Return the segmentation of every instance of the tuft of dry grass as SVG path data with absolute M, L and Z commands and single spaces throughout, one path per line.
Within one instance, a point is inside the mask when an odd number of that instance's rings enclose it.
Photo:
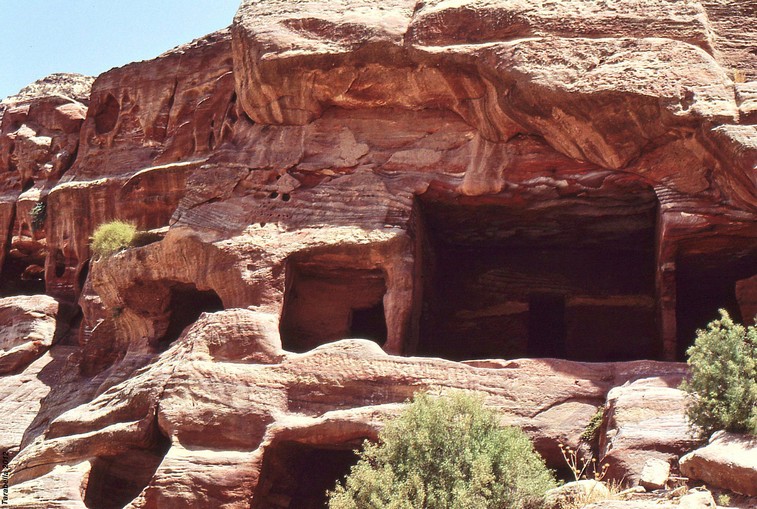
M 561 505 L 559 509 L 580 509 L 587 505 L 608 500 L 621 500 L 625 498 L 621 493 L 623 490 L 622 485 L 620 481 L 611 480 L 602 482 L 607 487 L 609 494 L 603 492 L 598 490 L 594 490 L 588 493 L 582 493 L 573 498 L 569 501 Z

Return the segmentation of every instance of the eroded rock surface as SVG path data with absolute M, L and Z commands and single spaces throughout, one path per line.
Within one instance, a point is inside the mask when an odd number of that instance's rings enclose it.
M 3 287 L 16 294 L 31 279 L 60 301 L 75 332 L 8 381 L 11 395 L 31 379 L 28 409 L 4 446 L 21 450 L 11 464 L 14 503 L 20 507 L 307 507 L 354 459 L 350 451 L 368 438 L 418 389 L 462 388 L 481 392 L 507 423 L 524 427 L 553 467 L 563 466 L 558 444 L 574 446 L 598 407 L 607 406 L 600 448 L 615 476 L 636 479 L 650 455 L 671 463 L 693 445 L 677 386 L 686 366 L 657 360 L 681 360 L 696 331 L 725 308 L 739 321 L 752 311 L 751 283 L 757 270 L 757 138 L 750 2 L 647 0 L 617 2 L 411 1 L 244 0 L 231 27 L 146 61 L 114 69 L 96 78 L 86 100 L 77 84 L 68 96 L 49 95 L 41 85 L 0 110 L 0 233 Z M 96 226 L 115 217 L 154 231 L 156 242 L 102 259 L 92 260 L 88 240 Z M 323 479 L 294 489 L 300 468 L 323 472 Z M 37 202 L 46 202 L 44 228 L 31 230 Z
M 638 483 L 648 460 L 655 459 L 676 466 L 679 457 L 701 443 L 685 417 L 687 394 L 677 388 L 683 379 L 681 375 L 675 376 L 641 379 L 625 386 L 614 388 L 608 395 L 603 432 L 600 442 L 601 457 L 610 465 L 609 475 L 616 476 L 621 472 L 629 483 Z
M 79 142 L 79 130 L 85 117 L 92 78 L 79 75 L 57 74 L 40 80 L 21 90 L 17 95 L 9 97 L 0 102 L 0 269 L 2 276 L 0 280 L 0 296 L 44 293 L 44 266 L 47 255 L 46 214 L 47 195 L 73 163 L 77 153 Z
M 37 358 L 52 346 L 57 326 L 56 317 L 58 310 L 58 303 L 49 296 L 39 296 L 23 297 L 17 296 L 9 298 L 0 299 L 0 374 L 12 373 L 24 367 Z
M 722 432 L 717 432 L 707 445 L 688 454 L 681 459 L 681 471 L 692 478 L 701 480 L 709 484 L 734 491 L 746 495 L 757 496 L 757 438 L 748 436 Z

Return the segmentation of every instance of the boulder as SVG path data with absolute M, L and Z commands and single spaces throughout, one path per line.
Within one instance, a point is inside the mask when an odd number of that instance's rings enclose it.
M 663 489 L 666 485 L 670 472 L 670 465 L 668 462 L 655 458 L 651 458 L 644 464 L 638 484 L 648 490 L 652 490 Z
M 680 459 L 680 466 L 682 474 L 691 478 L 703 481 L 707 484 L 751 496 L 757 496 L 757 438 L 752 436 L 721 432 L 717 432 L 711 438 L 707 445 L 684 456 Z
M 545 506 L 550 509 L 559 509 L 566 506 L 580 504 L 587 504 L 593 501 L 600 501 L 609 498 L 610 492 L 606 486 L 601 482 L 593 480 L 580 480 L 567 483 L 557 488 L 552 489 L 548 491 L 545 496 Z
M 600 441 L 601 460 L 610 464 L 608 475 L 614 478 L 622 478 L 633 483 L 639 482 L 649 461 L 659 465 L 669 465 L 677 460 L 679 456 L 699 444 L 699 440 L 685 417 L 686 394 L 677 388 L 682 379 L 679 375 L 674 377 L 648 378 L 635 381 L 624 386 L 612 389 L 608 395 L 607 405 L 605 413 L 605 431 Z
M 715 500 L 710 492 L 706 490 L 701 491 L 697 490 L 697 491 L 692 490 L 680 498 L 679 503 L 679 507 L 682 509 L 694 509 L 715 508 L 716 506 Z

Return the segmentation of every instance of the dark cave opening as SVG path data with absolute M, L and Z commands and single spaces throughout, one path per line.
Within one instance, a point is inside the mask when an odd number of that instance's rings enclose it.
M 386 287 L 385 276 L 381 270 L 348 268 L 320 263 L 307 263 L 290 261 L 287 271 L 287 288 L 280 325 L 280 331 L 284 349 L 295 352 L 304 352 L 326 343 L 347 338 L 369 339 L 383 346 L 387 338 L 387 329 L 383 303 Z
M 80 268 L 79 273 L 77 279 L 77 285 L 78 293 L 82 291 L 86 283 L 88 277 L 90 265 L 90 260 L 86 260 L 82 267 Z
M 566 345 L 565 298 L 562 294 L 534 294 L 529 297 L 528 318 L 528 343 L 527 348 L 529 357 L 544 357 L 548 356 L 559 357 L 566 357 Z
M 384 305 L 382 301 L 373 306 L 366 308 L 352 309 L 351 314 L 350 327 L 348 333 L 348 337 L 369 339 L 382 345 L 386 340 L 387 334 Z
M 709 322 L 720 317 L 718 310 L 725 309 L 736 323 L 744 323 L 740 307 L 736 297 L 736 281 L 753 276 L 757 267 L 757 254 L 751 246 L 741 250 L 734 241 L 727 252 L 689 253 L 684 248 L 676 259 L 676 305 L 677 359 L 681 361 L 686 360 L 686 350 L 693 344 L 696 337 L 696 330 L 705 328 Z
M 440 193 L 419 197 L 418 210 L 420 217 L 423 296 L 419 316 L 417 354 L 456 360 L 492 358 L 553 357 L 584 361 L 615 361 L 661 357 L 661 347 L 656 318 L 655 255 L 657 200 L 652 190 L 639 185 L 633 192 L 610 197 L 560 199 L 531 206 L 488 199 L 448 196 Z
M 54 259 L 55 263 L 55 275 L 57 278 L 61 278 L 65 275 L 66 267 L 66 260 L 65 256 L 62 251 L 59 249 L 56 250 Z
M 266 451 L 260 477 L 252 505 L 253 509 L 323 509 L 327 507 L 327 499 L 326 492 L 335 488 L 337 482 L 345 477 L 358 460 L 358 456 L 355 451 L 357 445 L 347 444 L 331 447 L 302 444 L 295 442 L 282 442 L 271 445 Z
M 169 439 L 157 433 L 150 448 L 142 449 L 130 449 L 114 456 L 97 457 L 92 463 L 91 470 L 89 474 L 84 495 L 84 503 L 88 509 L 121 509 L 138 496 L 150 482 L 170 447 L 171 443 Z
M 220 311 L 224 309 L 223 303 L 217 293 L 211 290 L 203 291 L 198 290 L 195 285 L 175 283 L 170 288 L 170 295 L 169 308 L 170 315 L 166 332 L 158 342 L 159 348 L 167 348 L 169 344 L 180 337 L 185 328 L 195 323 L 203 312 L 210 313 Z
M 44 270 L 42 266 L 30 263 L 29 258 L 15 256 L 14 253 L 9 253 L 6 257 L 4 262 L 0 271 L 0 297 L 20 295 L 36 295 L 45 293 L 45 289 Z

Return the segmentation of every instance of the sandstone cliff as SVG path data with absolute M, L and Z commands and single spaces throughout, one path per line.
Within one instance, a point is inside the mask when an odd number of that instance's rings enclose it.
M 754 318 L 757 266 L 757 59 L 753 4 L 731 0 L 493 1 L 244 0 L 230 27 L 150 60 L 116 68 L 96 78 L 55 76 L 3 101 L 0 112 L 0 290 L 3 296 L 45 293 L 58 301 L 23 301 L 28 330 L 44 330 L 44 340 L 21 340 L 22 330 L 3 342 L 24 353 L 5 363 L 0 408 L 17 416 L 0 435 L 15 457 L 11 463 L 13 503 L 20 507 L 310 507 L 323 481 L 302 484 L 293 472 L 350 463 L 345 451 L 371 437 L 416 389 L 446 387 L 480 390 L 506 421 L 526 428 L 552 467 L 561 467 L 559 443 L 574 445 L 597 408 L 606 404 L 609 416 L 600 445 L 619 477 L 640 475 L 643 450 L 673 462 L 695 443 L 682 416 L 683 401 L 674 388 L 685 372 L 680 361 L 695 332 L 724 307 L 744 322 Z M 162 240 L 94 261 L 88 241 L 97 225 L 118 217 L 158 234 Z M 667 402 L 637 419 L 646 390 Z M 57 315 L 57 332 L 33 324 Z M 16 304 L 0 299 L 0 319 Z M 631 392 L 607 393 L 630 381 Z

